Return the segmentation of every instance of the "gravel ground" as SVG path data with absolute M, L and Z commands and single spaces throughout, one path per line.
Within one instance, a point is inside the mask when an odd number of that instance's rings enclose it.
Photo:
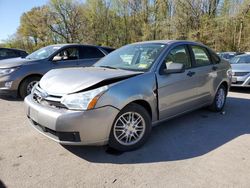
M 113 151 L 106 147 L 63 147 L 40 134 L 30 126 L 25 114 L 23 102 L 9 99 L 0 99 L 0 186 L 13 187 L 250 187 L 250 89 L 235 89 L 229 93 L 224 114 L 210 112 L 204 109 L 198 110 L 181 117 L 165 122 L 153 129 L 150 139 L 143 147 L 133 152 L 121 153 Z

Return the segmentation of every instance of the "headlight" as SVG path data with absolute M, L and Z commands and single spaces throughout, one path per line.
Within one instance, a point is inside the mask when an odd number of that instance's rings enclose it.
M 69 109 L 76 110 L 86 110 L 93 109 L 101 95 L 107 90 L 108 90 L 108 86 L 103 86 L 103 87 L 80 93 L 66 95 L 62 97 L 61 102 L 64 105 Z
M 234 74 L 234 72 L 232 72 L 232 69 L 230 69 L 227 71 L 227 75 L 229 78 L 233 78 L 232 77 Z
M 15 71 L 18 67 L 13 67 L 15 68 L 1 68 L 0 71 L 0 76 L 8 75 L 9 74 Z

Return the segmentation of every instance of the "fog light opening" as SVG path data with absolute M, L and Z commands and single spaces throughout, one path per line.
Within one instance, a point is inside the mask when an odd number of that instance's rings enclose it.
M 11 88 L 13 81 L 8 81 L 10 82 L 5 82 L 5 87 L 9 89 L 10 88 Z

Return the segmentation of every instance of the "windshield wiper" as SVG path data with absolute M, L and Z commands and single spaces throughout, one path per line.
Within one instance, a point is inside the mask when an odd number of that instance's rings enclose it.
M 118 69 L 118 68 L 110 66 L 99 66 L 99 67 L 112 69 Z

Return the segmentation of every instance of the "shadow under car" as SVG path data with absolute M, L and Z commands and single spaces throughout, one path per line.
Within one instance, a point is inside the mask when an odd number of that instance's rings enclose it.
M 94 147 L 86 146 L 88 147 L 70 146 L 63 146 L 69 151 L 81 158 L 88 161 L 98 163 L 128 164 L 143 163 L 153 163 L 158 162 L 182 160 L 201 156 L 221 146 L 242 135 L 250 133 L 249 121 L 241 121 L 245 118 L 249 118 L 249 112 L 250 100 L 239 98 L 228 97 L 224 112 L 220 113 L 214 113 L 204 109 L 198 110 L 168 121 L 166 121 L 153 128 L 150 138 L 144 146 L 134 151 L 122 153 L 118 152 L 114 152 L 106 147 Z M 106 148 L 108 152 L 104 152 Z

